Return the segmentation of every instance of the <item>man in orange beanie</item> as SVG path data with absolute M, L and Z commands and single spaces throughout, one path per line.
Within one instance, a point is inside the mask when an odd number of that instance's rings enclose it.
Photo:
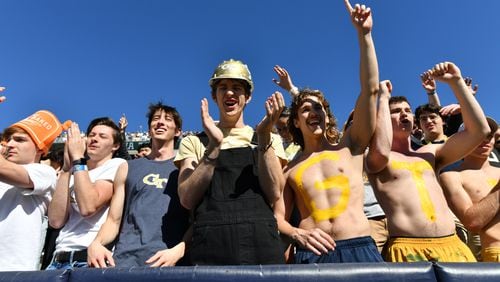
M 45 232 L 42 227 L 42 219 L 46 213 L 56 182 L 56 172 L 52 167 L 38 163 L 41 157 L 50 147 L 56 138 L 65 128 L 69 121 L 62 125 L 54 115 L 47 111 L 39 111 L 29 117 L 10 126 L 3 133 L 3 152 L 0 156 L 0 239 L 0 271 L 35 270 L 39 269 L 40 252 L 42 245 L 42 236 Z

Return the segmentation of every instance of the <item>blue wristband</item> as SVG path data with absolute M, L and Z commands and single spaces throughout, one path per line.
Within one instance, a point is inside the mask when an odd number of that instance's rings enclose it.
M 74 173 L 80 171 L 86 171 L 87 169 L 87 165 L 77 164 L 79 165 L 74 165 L 72 169 L 73 174 Z

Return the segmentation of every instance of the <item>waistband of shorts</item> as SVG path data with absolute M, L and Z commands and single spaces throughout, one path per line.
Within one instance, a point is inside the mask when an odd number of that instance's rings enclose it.
M 359 237 L 342 240 L 335 240 L 335 248 L 347 248 L 365 246 L 369 244 L 375 244 L 374 241 L 371 236 L 361 236 L 363 237 Z M 309 250 L 307 249 L 297 245 L 296 248 L 299 250 Z
M 443 236 L 435 237 L 410 237 L 402 236 L 394 237 L 390 237 L 388 241 L 392 242 L 393 243 L 401 243 L 422 244 L 444 243 L 449 243 L 456 242 L 457 240 L 461 241 L 455 233 L 452 234 Z

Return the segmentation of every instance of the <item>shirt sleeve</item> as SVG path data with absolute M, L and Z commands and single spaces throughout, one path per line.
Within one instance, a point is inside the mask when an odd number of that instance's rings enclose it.
M 194 158 L 198 162 L 203 156 L 205 149 L 204 145 L 203 145 L 198 137 L 194 136 L 187 136 L 181 140 L 178 151 L 174 160 L 175 165 L 180 168 L 180 162 L 187 158 Z
M 51 167 L 47 165 L 43 164 L 35 163 L 24 165 L 24 167 L 28 173 L 30 179 L 33 183 L 33 189 L 23 189 L 22 192 L 23 195 L 42 195 L 48 192 L 54 192 L 57 179 L 56 171 Z
M 282 142 L 282 140 L 280 136 L 274 133 L 273 132 L 271 136 L 272 138 L 272 146 L 275 152 L 275 155 L 283 161 L 287 162 L 287 158 L 285 152 Z

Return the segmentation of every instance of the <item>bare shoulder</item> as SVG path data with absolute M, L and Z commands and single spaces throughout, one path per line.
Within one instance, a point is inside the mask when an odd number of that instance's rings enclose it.
M 441 181 L 446 181 L 444 182 L 451 180 L 457 180 L 461 178 L 461 174 L 460 172 L 455 170 L 450 170 L 452 171 L 447 171 L 440 174 L 440 176 L 439 176 Z
M 283 169 L 283 172 L 286 179 L 289 179 L 290 177 L 301 163 L 306 159 L 303 155 L 302 155 L 298 157 L 289 162 Z

